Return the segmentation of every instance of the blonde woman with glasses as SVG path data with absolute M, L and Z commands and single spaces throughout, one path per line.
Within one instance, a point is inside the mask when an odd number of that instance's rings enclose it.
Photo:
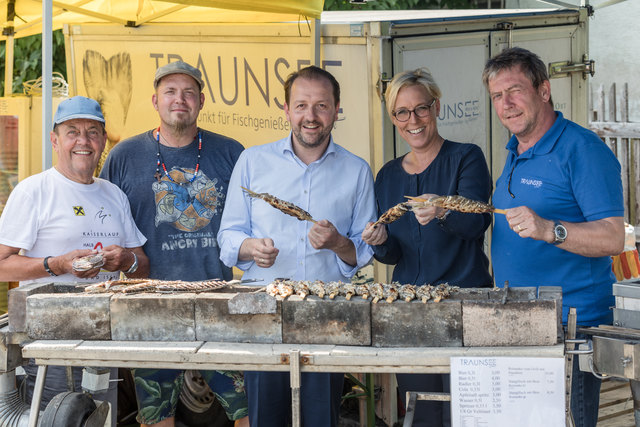
M 386 92 L 387 109 L 391 120 L 410 149 L 408 153 L 385 164 L 378 174 L 375 183 L 375 191 L 379 215 L 397 204 L 408 200 L 403 196 L 414 196 L 427 199 L 436 195 L 459 195 L 475 200 L 488 201 L 492 188 L 491 179 L 484 156 L 480 148 L 473 144 L 448 141 L 439 134 L 437 124 L 442 94 L 431 73 L 424 67 L 395 75 Z M 362 239 L 373 247 L 375 258 L 382 263 L 395 265 L 392 281 L 417 285 L 446 283 L 462 287 L 492 287 L 492 279 L 488 269 L 488 260 L 483 251 L 484 234 L 491 222 L 490 214 L 474 214 L 455 212 L 432 206 L 417 209 L 390 224 L 374 226 L 371 222 L 362 234 Z M 397 374 L 400 394 L 404 400 L 407 391 L 448 391 L 448 375 Z M 450 413 L 449 404 L 424 401 L 418 401 L 413 426 L 450 426 Z

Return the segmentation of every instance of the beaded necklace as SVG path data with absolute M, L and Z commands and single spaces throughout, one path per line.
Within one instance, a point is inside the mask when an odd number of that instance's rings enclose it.
M 156 140 L 157 144 L 157 163 L 156 172 L 154 176 L 159 183 L 162 176 L 160 172 L 160 167 L 161 165 L 165 175 L 172 182 L 176 183 L 168 172 L 161 154 L 160 151 L 160 126 L 157 130 Z M 192 183 L 195 179 L 199 170 L 199 167 L 201 155 L 202 141 L 201 132 L 202 131 L 198 130 L 198 148 L 197 161 L 194 174 L 188 183 Z M 180 182 L 179 185 L 183 185 L 185 183 Z

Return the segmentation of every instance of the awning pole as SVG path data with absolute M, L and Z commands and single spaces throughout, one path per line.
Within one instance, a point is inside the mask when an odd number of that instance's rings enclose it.
M 321 62 L 321 23 L 320 19 L 315 18 L 311 20 L 311 57 L 313 65 L 320 67 L 321 65 L 320 60 Z
M 44 0 L 42 3 L 42 15 L 43 19 L 42 38 L 42 170 L 44 171 L 52 166 L 52 150 L 49 137 L 52 127 L 52 44 L 52 0 Z
M 14 36 L 15 0 L 9 0 L 7 3 L 7 15 L 6 17 L 7 21 L 3 30 L 3 35 L 7 36 L 5 44 L 5 77 L 4 96 L 11 96 L 12 91 L 14 60 Z

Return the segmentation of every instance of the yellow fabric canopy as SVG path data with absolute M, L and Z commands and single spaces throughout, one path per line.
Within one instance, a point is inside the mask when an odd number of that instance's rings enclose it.
M 134 27 L 156 23 L 239 23 L 262 22 L 284 22 L 305 20 L 309 18 L 319 18 L 322 11 L 324 0 L 143 0 L 53 0 L 53 29 L 60 29 L 64 24 L 83 23 L 100 23 L 111 22 Z M 41 32 L 42 12 L 42 1 L 34 0 L 15 0 L 15 17 L 13 23 L 7 21 L 7 11 L 10 0 L 0 0 L 0 21 L 4 31 L 13 26 L 16 37 L 23 37 Z

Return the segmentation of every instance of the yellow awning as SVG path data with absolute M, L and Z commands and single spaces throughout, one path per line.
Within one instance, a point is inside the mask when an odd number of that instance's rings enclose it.
M 101 23 L 110 22 L 133 27 L 156 23 L 236 23 L 301 21 L 321 16 L 324 0 L 152 0 L 81 0 L 75 1 L 53 0 L 53 29 L 60 29 L 64 24 L 83 23 Z M 0 20 L 3 29 L 13 26 L 16 37 L 23 37 L 41 32 L 42 12 L 42 2 L 37 0 L 15 0 L 15 17 L 13 23 L 7 21 L 7 11 L 10 0 L 0 0 Z

